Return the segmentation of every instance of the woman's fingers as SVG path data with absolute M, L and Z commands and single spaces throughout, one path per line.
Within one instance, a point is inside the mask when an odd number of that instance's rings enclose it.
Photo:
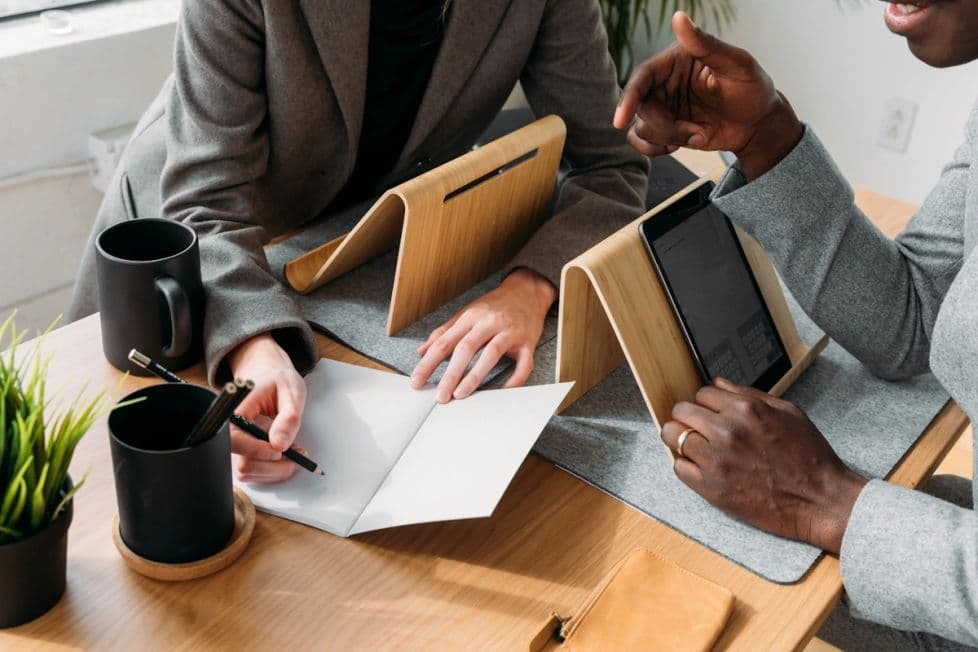
M 685 120 L 680 120 L 670 111 L 657 101 L 650 100 L 643 103 L 638 112 L 639 117 L 633 126 L 634 132 L 642 139 L 654 144 L 667 145 L 688 146 L 695 147 L 704 145 L 706 141 L 704 130 L 698 124 Z
M 685 457 L 680 457 L 674 461 L 674 471 L 680 480 L 698 494 L 703 495 L 705 480 L 702 470 L 696 463 Z
M 719 415 L 715 412 L 700 405 L 686 401 L 681 401 L 672 407 L 672 419 L 684 424 L 702 435 L 710 442 L 718 435 L 722 434 L 719 427 Z
M 470 363 L 479 351 L 492 337 L 493 333 L 482 329 L 473 329 L 461 339 L 455 347 L 448 366 L 439 383 L 436 393 L 435 400 L 440 403 L 445 403 L 450 400 Z
M 432 331 L 427 339 L 418 349 L 418 354 L 423 357 L 426 354 L 432 343 L 438 339 L 454 325 L 458 319 L 460 315 L 456 313 L 451 319 Z
M 660 435 L 663 443 L 679 456 L 679 439 L 684 431 L 690 430 L 683 443 L 682 456 L 696 462 L 706 459 L 709 454 L 709 441 L 700 433 L 685 423 L 674 420 L 668 422 L 662 427 Z
M 304 380 L 296 373 L 282 375 L 278 378 L 274 387 L 275 397 L 276 413 L 268 430 L 270 444 L 278 450 L 283 451 L 290 447 L 297 436 L 301 423 L 301 415 L 304 407 L 306 390 Z
M 232 425 L 230 433 L 231 437 L 231 448 L 233 453 L 260 461 L 279 461 L 282 457 L 282 452 L 274 448 L 270 443 L 252 436 Z
M 249 483 L 271 483 L 280 482 L 289 478 L 300 468 L 290 460 L 284 459 L 274 462 L 259 460 L 241 455 L 232 454 L 232 467 L 236 476 L 239 481 Z
M 430 337 L 420 361 L 412 373 L 411 384 L 416 390 L 423 386 L 443 361 L 450 360 L 436 390 L 436 401 L 443 403 L 454 397 L 463 398 L 476 390 L 504 354 L 517 358 L 517 368 L 511 383 L 521 385 L 532 370 L 532 353 L 540 339 L 547 312 L 555 299 L 556 289 L 547 279 L 525 268 L 520 268 L 511 273 L 496 287 L 458 313 L 453 325 L 436 337 Z
M 667 50 L 646 60 L 636 68 L 622 92 L 613 120 L 614 126 L 619 129 L 627 129 L 638 114 L 650 104 L 656 91 L 670 80 L 676 71 L 677 62 L 686 61 L 691 56 L 718 73 L 729 73 L 747 69 L 753 63 L 749 54 L 720 40 L 696 27 L 685 13 L 677 12 L 673 17 L 672 26 L 678 42 Z M 688 84 L 689 80 L 684 78 L 683 84 Z
M 678 146 L 668 146 L 650 143 L 637 134 L 634 125 L 628 132 L 626 137 L 627 141 L 633 148 L 649 157 L 656 157 L 669 154 L 678 149 Z
M 730 381 L 723 378 L 717 378 L 714 382 L 715 387 L 721 391 L 725 391 L 734 394 L 763 401 L 773 408 L 778 409 L 790 409 L 795 406 L 790 402 L 773 396 L 756 388 L 738 385 Z
M 271 336 L 266 334 L 252 338 L 239 346 L 228 358 L 234 377 L 252 379 L 255 383 L 255 388 L 234 412 L 269 432 L 269 442 L 249 435 L 232 424 L 231 431 L 232 467 L 239 482 L 276 482 L 290 477 L 295 471 L 296 464 L 282 458 L 282 452 L 292 444 L 298 432 L 306 397 L 306 387 L 288 355 Z
M 613 120 L 614 126 L 618 129 L 626 129 L 631 124 L 644 100 L 662 80 L 667 78 L 674 64 L 673 53 L 668 51 L 649 58 L 635 69 L 623 90 Z
M 534 350 L 529 347 L 524 347 L 518 353 L 516 359 L 516 368 L 503 387 L 508 388 L 522 386 L 526 382 L 533 370 L 534 366 Z
M 451 355 L 457 345 L 470 329 L 467 323 L 458 321 L 445 331 L 430 344 L 413 371 L 410 380 L 412 387 L 416 389 L 423 387 L 440 364 Z
M 482 350 L 477 361 L 455 390 L 453 395 L 454 399 L 463 399 L 469 396 L 479 388 L 489 373 L 505 354 L 505 345 L 501 336 L 495 336 Z
M 739 48 L 733 46 L 702 30 L 683 12 L 675 12 L 672 21 L 672 27 L 678 43 L 684 50 L 707 66 L 720 73 L 729 73 L 741 70 L 750 63 L 750 55 Z

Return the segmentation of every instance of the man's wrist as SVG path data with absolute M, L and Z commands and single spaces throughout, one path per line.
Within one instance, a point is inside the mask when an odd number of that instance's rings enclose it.
M 796 146 L 804 134 L 804 128 L 787 99 L 779 93 L 779 99 L 772 110 L 758 125 L 755 133 L 742 150 L 734 153 L 737 157 L 741 170 L 748 181 L 753 181 L 769 171 L 784 159 Z

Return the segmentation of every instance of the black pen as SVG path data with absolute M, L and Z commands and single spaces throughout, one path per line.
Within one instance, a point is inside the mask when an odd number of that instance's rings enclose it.
M 186 383 L 183 379 L 139 351 L 132 349 L 129 354 L 128 359 L 135 364 L 150 371 L 165 381 L 175 383 Z M 270 437 L 266 431 L 247 419 L 232 413 L 231 420 L 233 424 L 253 437 L 268 442 Z M 325 477 L 325 472 L 312 460 L 292 448 L 290 448 L 283 452 L 283 456 L 309 471 Z

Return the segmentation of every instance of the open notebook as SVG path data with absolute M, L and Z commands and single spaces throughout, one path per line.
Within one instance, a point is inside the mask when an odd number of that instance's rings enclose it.
M 343 536 L 407 524 L 490 516 L 510 481 L 573 383 L 481 391 L 464 400 L 441 405 L 434 403 L 435 387 L 413 391 L 407 377 L 324 359 L 307 378 L 307 403 L 297 441 L 325 471 L 325 478 L 302 470 L 283 483 L 272 485 L 240 485 L 259 510 Z

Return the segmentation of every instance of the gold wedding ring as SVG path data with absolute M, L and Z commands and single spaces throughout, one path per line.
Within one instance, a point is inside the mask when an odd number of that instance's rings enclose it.
M 683 450 L 684 445 L 688 437 L 695 430 L 688 428 L 680 434 L 678 438 L 676 452 L 678 457 L 685 457 Z

